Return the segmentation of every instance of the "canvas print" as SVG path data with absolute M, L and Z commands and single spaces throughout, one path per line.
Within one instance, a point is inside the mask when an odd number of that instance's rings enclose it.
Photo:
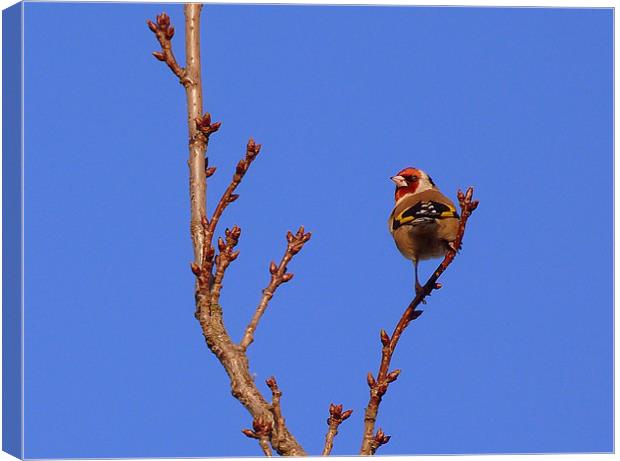
M 613 10 L 609 8 L 544 8 L 23 2 L 3 10 L 3 451 L 22 459 L 85 458 L 556 453 L 609 453 L 613 451 L 613 198 Z

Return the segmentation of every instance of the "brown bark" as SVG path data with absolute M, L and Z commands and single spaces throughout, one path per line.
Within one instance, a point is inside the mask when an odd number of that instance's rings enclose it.
M 190 3 L 184 6 L 185 20 L 185 40 L 186 56 L 185 83 L 189 138 L 189 174 L 190 208 L 191 212 L 190 229 L 193 243 L 195 264 L 203 260 L 204 240 L 201 221 L 206 214 L 206 182 L 205 171 L 207 139 L 198 129 L 197 122 L 202 119 L 203 109 L 200 45 L 200 22 L 201 4 Z

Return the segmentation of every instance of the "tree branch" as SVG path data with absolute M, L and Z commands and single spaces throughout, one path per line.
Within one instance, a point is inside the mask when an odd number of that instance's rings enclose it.
M 266 421 L 273 429 L 269 436 L 273 448 L 279 455 L 296 456 L 302 456 L 307 454 L 282 422 L 277 424 L 271 406 L 265 399 L 257 388 L 250 370 L 247 356 L 231 339 L 223 323 L 223 317 L 220 305 L 210 302 L 207 290 L 200 286 L 197 292 L 196 296 L 200 314 L 199 319 L 207 345 L 220 362 L 229 376 L 232 394 L 249 412 L 255 421 Z
M 279 455 L 299 456 L 307 454 L 282 422 L 277 424 L 271 407 L 257 388 L 250 370 L 247 356 L 232 340 L 225 327 L 219 299 L 224 274 L 228 266 L 239 254 L 235 250 L 241 231 L 237 225 L 225 232 L 225 240 L 218 239 L 219 254 L 215 256 L 212 240 L 220 217 L 227 205 L 238 197 L 233 193 L 261 148 L 252 140 L 248 143 L 245 159 L 239 162 L 232 180 L 216 207 L 212 219 L 208 220 L 206 214 L 206 179 L 215 172 L 215 168 L 209 166 L 206 158 L 209 136 L 220 128 L 220 123 L 211 123 L 210 113 L 202 113 L 202 87 L 200 57 L 200 4 L 186 4 L 184 8 L 186 29 L 185 37 L 187 62 L 185 69 L 180 68 L 173 55 L 170 41 L 174 33 L 168 16 L 163 13 L 157 17 L 157 24 L 148 21 L 149 28 L 154 32 L 162 47 L 162 51 L 154 54 L 156 58 L 165 61 L 182 82 L 186 91 L 189 139 L 189 180 L 191 221 L 190 228 L 194 253 L 194 259 L 191 268 L 196 277 L 195 297 L 197 318 L 208 347 L 221 363 L 229 377 L 232 394 L 252 414 L 255 431 L 244 430 L 245 435 L 257 437 L 264 454 L 270 457 L 271 453 L 267 441 Z
M 201 68 L 200 53 L 200 15 L 202 4 L 185 4 L 184 9 L 185 16 L 186 68 L 181 68 L 176 61 L 172 52 L 171 40 L 174 34 L 174 29 L 167 14 L 163 13 L 157 16 L 156 23 L 147 20 L 148 26 L 155 34 L 162 48 L 161 52 L 155 52 L 154 56 L 168 65 L 184 86 L 186 92 L 189 140 L 189 158 L 188 162 L 190 175 L 190 203 L 191 215 L 190 230 L 192 238 L 194 251 L 194 264 L 201 265 L 203 261 L 203 237 L 202 220 L 206 213 L 206 177 L 205 173 L 206 155 L 208 139 L 198 127 L 206 116 L 210 120 L 208 114 L 203 115 Z
M 329 409 L 330 416 L 327 420 L 328 427 L 328 431 L 325 438 L 325 444 L 322 452 L 322 456 L 326 456 L 330 455 L 333 448 L 333 441 L 338 432 L 338 426 L 352 414 L 353 410 L 342 411 L 343 407 L 343 404 L 337 405 L 331 403 Z
M 302 249 L 304 245 L 311 237 L 311 233 L 306 233 L 302 225 L 294 235 L 290 230 L 287 234 L 287 248 L 278 266 L 272 260 L 270 267 L 271 278 L 269 283 L 262 293 L 263 293 L 261 300 L 249 324 L 239 345 L 244 352 L 254 340 L 254 333 L 261 318 L 267 308 L 269 302 L 280 285 L 291 280 L 294 274 L 287 272 L 287 266 L 291 259 Z
M 386 392 L 389 384 L 398 378 L 400 370 L 388 371 L 392 357 L 401 335 L 410 323 L 421 315 L 423 311 L 416 309 L 433 290 L 441 288 L 437 280 L 452 262 L 461 247 L 467 221 L 472 212 L 477 208 L 479 202 L 472 200 L 473 190 L 471 186 L 464 195 L 460 189 L 457 194 L 461 210 L 461 216 L 456 239 L 438 267 L 408 306 L 395 328 L 391 337 L 381 329 L 382 355 L 379 370 L 376 380 L 370 371 L 367 377 L 367 381 L 370 388 L 370 396 L 369 403 L 365 411 L 363 440 L 360 452 L 361 455 L 373 455 L 377 448 L 389 441 L 389 436 L 385 435 L 381 429 L 374 433 L 374 429 L 380 404 L 383 396 Z

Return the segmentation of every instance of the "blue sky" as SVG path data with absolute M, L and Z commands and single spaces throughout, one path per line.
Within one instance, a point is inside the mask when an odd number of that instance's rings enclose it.
M 242 226 L 239 259 L 228 269 L 222 299 L 227 327 L 238 340 L 268 281 L 268 263 L 283 254 L 285 232 L 304 224 L 314 237 L 290 266 L 296 277 L 276 294 L 250 348 L 251 367 L 262 390 L 264 378 L 275 374 L 283 391 L 283 410 L 291 431 L 311 454 L 321 452 L 330 401 L 355 410 L 336 438 L 334 454 L 357 454 L 368 395 L 365 374 L 379 367 L 379 329 L 391 329 L 412 296 L 413 270 L 396 250 L 385 225 L 394 198 L 390 176 L 409 164 L 426 170 L 447 195 L 473 184 L 481 204 L 470 222 L 462 253 L 442 279 L 445 288 L 431 296 L 424 315 L 403 336 L 392 364 L 403 371 L 381 405 L 378 425 L 393 438 L 380 454 L 612 451 L 612 11 L 603 9 L 527 9 L 206 5 L 203 14 L 203 65 L 206 107 L 223 125 L 209 145 L 210 162 L 219 169 L 209 184 L 210 208 L 225 186 L 250 134 L 264 146 L 221 224 Z M 165 9 L 176 26 L 175 52 L 184 61 L 182 5 L 26 3 L 25 8 L 25 290 L 25 454 L 28 458 L 259 455 L 259 447 L 239 431 L 252 425 L 249 415 L 230 395 L 225 374 L 206 347 L 194 316 L 188 228 L 185 99 L 183 90 L 168 69 L 150 55 L 159 47 L 144 21 Z M 420 268 L 428 276 L 435 264 L 427 261 Z

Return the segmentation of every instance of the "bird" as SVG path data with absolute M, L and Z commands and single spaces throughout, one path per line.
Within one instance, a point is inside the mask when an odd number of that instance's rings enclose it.
M 396 185 L 395 194 L 395 204 L 390 214 L 388 222 L 389 230 L 393 237 L 397 248 L 404 257 L 412 261 L 414 265 L 416 294 L 420 293 L 423 288 L 419 281 L 418 274 L 418 261 L 441 257 L 445 255 L 449 249 L 457 250 L 454 245 L 459 224 L 459 217 L 454 204 L 449 198 L 442 194 L 428 174 L 418 168 L 408 167 L 401 170 L 394 176 L 390 178 Z

